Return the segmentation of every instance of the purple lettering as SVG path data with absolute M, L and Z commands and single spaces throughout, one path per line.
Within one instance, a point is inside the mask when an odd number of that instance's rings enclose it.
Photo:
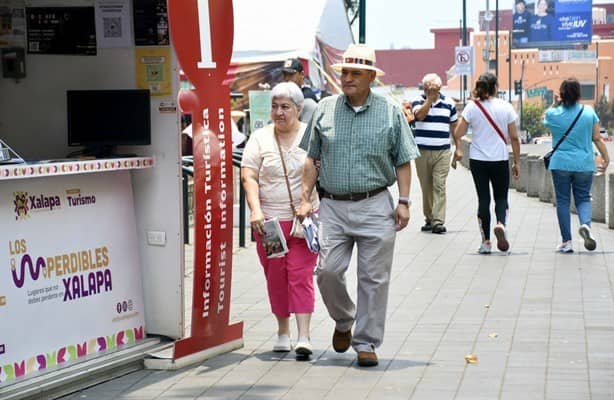
M 45 369 L 47 365 L 47 361 L 45 356 L 43 355 L 39 355 L 35 357 L 38 363 L 38 369 L 40 370 Z
M 63 301 L 65 302 L 68 300 L 73 300 L 70 288 L 70 278 L 65 278 L 61 281 L 63 281 L 64 287 L 64 297 Z

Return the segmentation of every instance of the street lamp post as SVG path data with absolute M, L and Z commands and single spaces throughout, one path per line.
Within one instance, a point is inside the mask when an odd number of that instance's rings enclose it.
M 595 104 L 598 104 L 600 99 L 599 98 L 599 41 L 596 41 L 596 74 L 595 95 Z
M 360 0 L 359 3 L 359 43 L 363 43 L 362 44 L 366 43 L 366 0 Z
M 467 46 L 467 38 L 466 15 L 466 0 L 463 0 L 462 11 L 463 16 L 462 21 L 462 44 L 463 46 Z M 462 97 L 463 105 L 466 105 L 466 94 L 467 80 L 467 76 L 463 74 L 462 85 Z
M 499 77 L 498 76 L 499 56 L 499 0 L 496 0 L 495 7 L 495 76 Z

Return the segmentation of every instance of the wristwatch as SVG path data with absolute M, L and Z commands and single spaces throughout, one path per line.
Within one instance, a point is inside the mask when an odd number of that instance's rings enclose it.
M 403 204 L 408 206 L 408 208 L 411 204 L 412 203 L 409 197 L 399 197 L 398 202 L 399 204 Z

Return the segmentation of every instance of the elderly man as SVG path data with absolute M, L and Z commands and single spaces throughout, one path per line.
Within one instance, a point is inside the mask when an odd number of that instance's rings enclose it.
M 342 95 L 328 97 L 320 101 L 308 126 L 300 146 L 308 151 L 303 171 L 301 205 L 297 213 L 301 218 L 311 213 L 310 194 L 319 175 L 322 192 L 319 212 L 321 252 L 317 272 L 317 280 L 322 297 L 330 315 L 336 324 L 332 340 L 334 351 L 345 352 L 352 346 L 357 353 L 358 366 L 374 366 L 379 363 L 375 350 L 383 342 L 388 292 L 396 231 L 404 228 L 409 220 L 411 171 L 410 161 L 420 156 L 401 108 L 369 90 L 376 75 L 384 75 L 383 71 L 376 67 L 374 50 L 362 44 L 351 44 L 343 56 L 343 62 L 332 66 L 336 70 L 341 72 Z M 357 305 L 352 301 L 346 286 L 345 274 L 348 268 L 354 245 L 357 245 L 357 272 L 358 280 Z M 393 185 L 398 182 L 399 198 L 396 206 L 387 187 Z M 319 170 L 314 164 L 319 160 Z M 354 335 L 351 330 L 355 322 Z
M 440 93 L 442 82 L 440 77 L 435 73 L 425 75 L 422 81 L 424 88 L 424 93 L 412 101 L 415 118 L 415 128 L 414 132 L 421 156 L 416 162 L 416 168 L 422 191 L 423 205 L 423 211 L 425 223 L 421 230 L 443 235 L 446 231 L 445 223 L 446 201 L 446 181 L 449 170 L 451 155 L 451 134 L 454 130 L 458 117 L 454 103 Z

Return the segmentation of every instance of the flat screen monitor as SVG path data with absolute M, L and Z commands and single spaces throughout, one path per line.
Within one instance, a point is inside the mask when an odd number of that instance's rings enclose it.
M 151 127 L 150 94 L 149 90 L 133 89 L 124 89 L 120 90 L 67 90 L 67 112 L 68 146 L 85 146 L 84 154 L 101 155 L 109 155 L 111 154 L 100 154 L 112 152 L 115 146 L 132 145 L 149 145 L 151 141 Z

